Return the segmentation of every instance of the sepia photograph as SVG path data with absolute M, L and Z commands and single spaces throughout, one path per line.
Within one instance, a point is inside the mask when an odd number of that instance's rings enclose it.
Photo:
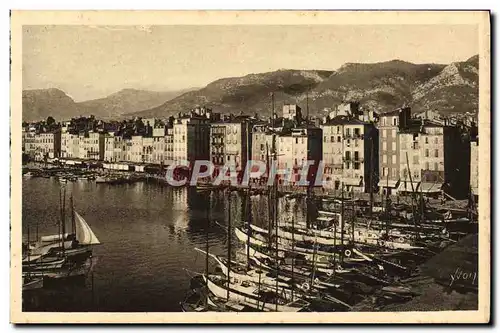
M 11 11 L 11 321 L 15 323 L 147 323 L 462 323 L 485 323 L 490 321 L 490 17 L 489 11 L 357 11 L 177 11 Z

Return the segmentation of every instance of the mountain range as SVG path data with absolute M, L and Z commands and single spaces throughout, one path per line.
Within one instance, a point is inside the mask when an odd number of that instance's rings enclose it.
M 103 98 L 80 102 L 76 102 L 62 90 L 54 88 L 50 89 L 45 89 L 23 90 L 23 121 L 33 121 L 45 119 L 49 116 L 51 116 L 58 120 L 67 119 L 81 115 L 88 116 L 93 115 L 99 119 L 115 119 L 120 118 L 129 113 L 148 108 L 152 108 L 158 106 L 171 99 L 190 90 L 160 92 L 134 89 L 124 89 Z
M 76 103 L 60 90 L 54 89 L 33 91 L 23 91 L 23 119 L 46 118 L 49 114 L 55 118 L 93 113 L 96 117 L 107 118 L 130 116 L 155 117 L 166 117 L 200 106 L 205 106 L 222 113 L 270 115 L 272 110 L 270 94 L 274 93 L 276 111 L 285 103 L 299 104 L 305 112 L 308 105 L 310 115 L 323 115 L 323 110 L 347 100 L 359 100 L 362 106 L 382 113 L 406 105 L 411 106 L 413 111 L 434 110 L 443 114 L 470 112 L 478 112 L 478 77 L 479 57 L 476 55 L 465 61 L 448 64 L 415 64 L 399 60 L 365 64 L 359 63 L 346 63 L 335 71 L 319 70 L 295 70 L 283 69 L 271 72 L 219 79 L 202 88 L 184 92 L 156 93 L 127 89 L 102 99 Z

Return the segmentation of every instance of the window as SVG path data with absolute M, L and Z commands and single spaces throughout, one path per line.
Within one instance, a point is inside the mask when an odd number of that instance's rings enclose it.
M 405 180 L 408 176 L 408 171 L 405 167 L 405 169 L 403 169 L 403 177 Z
M 327 137 L 325 135 L 323 142 L 326 143 L 327 141 Z
M 414 155 L 413 158 L 413 164 L 419 164 L 419 157 L 418 155 Z
M 346 136 L 350 136 L 350 128 L 347 128 L 346 131 Z
M 391 146 L 391 150 L 394 151 L 396 151 L 396 142 L 392 142 Z
M 337 136 L 337 142 L 341 142 L 341 136 Z
M 354 131 L 354 135 L 356 136 L 360 136 L 360 129 L 359 128 L 355 128 Z
M 426 162 L 425 165 L 425 170 L 429 170 L 429 162 Z
M 435 157 L 439 157 L 439 150 L 437 149 L 435 149 L 435 155 L 434 153 Z
M 434 143 L 437 144 L 439 143 L 439 141 L 438 137 L 435 137 Z
M 354 164 L 354 168 L 355 170 L 359 170 L 360 168 L 360 163 L 359 162 L 355 162 Z
M 334 136 L 331 136 L 330 141 L 330 142 L 334 143 L 332 142 L 335 142 L 335 140 Z
M 337 126 L 337 134 L 340 134 L 340 126 Z
M 427 148 L 425 151 L 425 157 L 429 157 L 429 151 Z
M 429 137 L 425 137 L 425 144 L 428 144 L 429 143 L 428 138 Z
M 357 160 L 355 161 L 359 160 L 359 153 L 360 152 L 356 151 L 354 153 L 354 160 Z
M 383 156 L 383 163 L 387 163 L 387 156 L 385 153 Z
M 347 151 L 346 154 L 346 160 L 349 161 L 351 157 L 350 152 L 351 151 Z
M 392 129 L 392 137 L 395 138 L 396 136 L 396 129 Z
M 396 155 L 392 155 L 392 164 L 396 164 Z
M 438 164 L 436 161 L 434 164 L 434 170 L 437 171 L 438 171 Z
M 298 144 L 298 138 L 296 138 L 295 143 Z
M 397 126 L 397 117 L 393 117 L 393 126 Z
M 394 178 L 398 177 L 397 176 L 397 170 L 395 169 L 390 170 L 392 171 L 392 175 L 390 175 Z
M 384 141 L 382 144 L 382 148 L 383 150 L 387 150 L 387 142 Z

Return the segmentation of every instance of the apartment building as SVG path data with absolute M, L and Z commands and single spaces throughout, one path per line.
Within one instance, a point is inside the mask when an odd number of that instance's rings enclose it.
M 401 168 L 401 160 L 399 143 L 398 138 L 398 134 L 401 128 L 405 128 L 409 125 L 411 117 L 411 109 L 408 107 L 403 107 L 380 115 L 378 124 L 379 138 L 379 169 L 380 173 L 378 186 L 382 194 L 391 194 L 397 192 L 400 180 Z
M 318 165 L 322 157 L 322 147 L 321 142 L 322 138 L 321 129 L 317 127 L 304 125 L 285 131 L 276 136 L 276 159 L 279 168 L 289 170 L 291 174 L 290 178 L 292 182 L 298 182 L 303 171 L 303 167 L 307 161 L 313 161 L 316 163 L 309 167 L 308 180 L 314 181 Z M 281 183 L 285 176 L 280 176 Z M 270 147 L 272 150 L 272 141 Z
M 272 133 L 270 130 L 268 122 L 259 122 L 252 125 L 252 136 L 251 155 L 251 159 L 256 161 L 260 161 L 267 162 L 268 156 L 271 152 L 272 144 Z
M 364 122 L 351 116 L 339 116 L 328 120 L 322 127 L 323 156 L 324 170 L 323 177 L 327 188 L 352 192 L 369 192 L 375 188 L 378 174 L 378 130 L 371 122 Z
M 104 160 L 110 162 L 118 162 L 126 160 L 126 154 L 125 141 L 122 136 L 111 133 L 107 133 L 104 138 L 104 145 L 105 149 L 104 156 Z
M 82 159 L 93 160 L 104 160 L 104 155 L 105 148 L 104 146 L 105 142 L 103 133 L 91 131 L 89 131 L 79 135 L 79 154 L 78 158 Z
M 194 115 L 189 115 L 176 120 L 173 125 L 173 159 L 176 161 L 180 161 L 184 160 L 192 163 L 196 160 L 208 160 L 210 157 L 209 146 L 210 148 L 210 127 L 209 120 L 205 117 Z
M 61 157 L 71 159 L 75 158 L 79 158 L 80 154 L 80 137 L 78 134 L 69 132 L 64 130 L 61 136 Z
M 25 153 L 29 155 L 36 160 L 42 160 L 46 158 L 53 158 L 60 157 L 61 147 L 61 133 L 60 129 L 54 131 L 48 132 L 42 132 L 38 133 L 34 132 L 29 133 L 23 138 L 26 140 L 24 145 L 25 147 Z
M 154 138 L 152 137 L 143 137 L 142 142 L 142 154 L 141 161 L 144 163 L 153 163 L 154 140 Z
M 447 126 L 437 122 L 423 119 L 417 119 L 410 125 L 402 129 L 398 135 L 400 162 L 400 183 L 397 189 L 398 193 L 417 191 L 428 195 L 441 193 L 441 191 L 461 197 L 467 192 L 469 175 L 471 171 L 467 162 L 471 159 L 471 150 L 468 142 L 461 134 L 459 126 Z
M 245 169 L 248 157 L 251 155 L 251 148 L 252 136 L 250 132 L 251 130 L 251 125 L 248 119 L 242 118 L 244 119 L 234 119 L 218 122 L 211 124 L 210 141 L 210 159 L 214 165 L 219 166 L 229 163 L 233 163 L 238 171 L 241 171 Z
M 174 138 L 173 127 L 169 127 L 166 129 L 165 142 L 165 154 L 164 158 L 165 162 L 166 165 L 170 165 L 172 162 L 174 158 L 173 152 L 174 146 Z

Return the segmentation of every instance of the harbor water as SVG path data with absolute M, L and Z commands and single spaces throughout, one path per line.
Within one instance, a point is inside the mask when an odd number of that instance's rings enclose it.
M 66 183 L 66 212 L 67 226 L 70 227 L 69 195 L 73 195 L 75 208 L 86 220 L 102 244 L 94 247 L 94 257 L 97 262 L 92 273 L 84 279 L 72 281 L 59 281 L 48 287 L 33 292 L 23 300 L 23 311 L 48 311 L 157 312 L 180 311 L 179 302 L 183 301 L 190 284 L 190 276 L 205 271 L 205 256 L 196 251 L 195 247 L 205 249 L 208 234 L 210 252 L 222 255 L 227 255 L 229 214 L 232 229 L 231 248 L 235 256 L 242 252 L 242 245 L 234 234 L 234 228 L 250 218 L 254 224 L 266 227 L 268 222 L 268 205 L 266 196 L 250 196 L 251 208 L 247 209 L 245 197 L 234 191 L 228 201 L 228 192 L 199 192 L 193 188 L 174 188 L 146 182 L 118 185 L 97 184 L 92 181 L 80 180 Z M 56 178 L 23 179 L 22 210 L 23 236 L 26 240 L 29 226 L 30 239 L 34 241 L 35 237 L 57 233 L 60 216 L 59 203 L 61 184 Z M 305 219 L 305 199 L 280 199 L 278 211 L 281 219 Z

